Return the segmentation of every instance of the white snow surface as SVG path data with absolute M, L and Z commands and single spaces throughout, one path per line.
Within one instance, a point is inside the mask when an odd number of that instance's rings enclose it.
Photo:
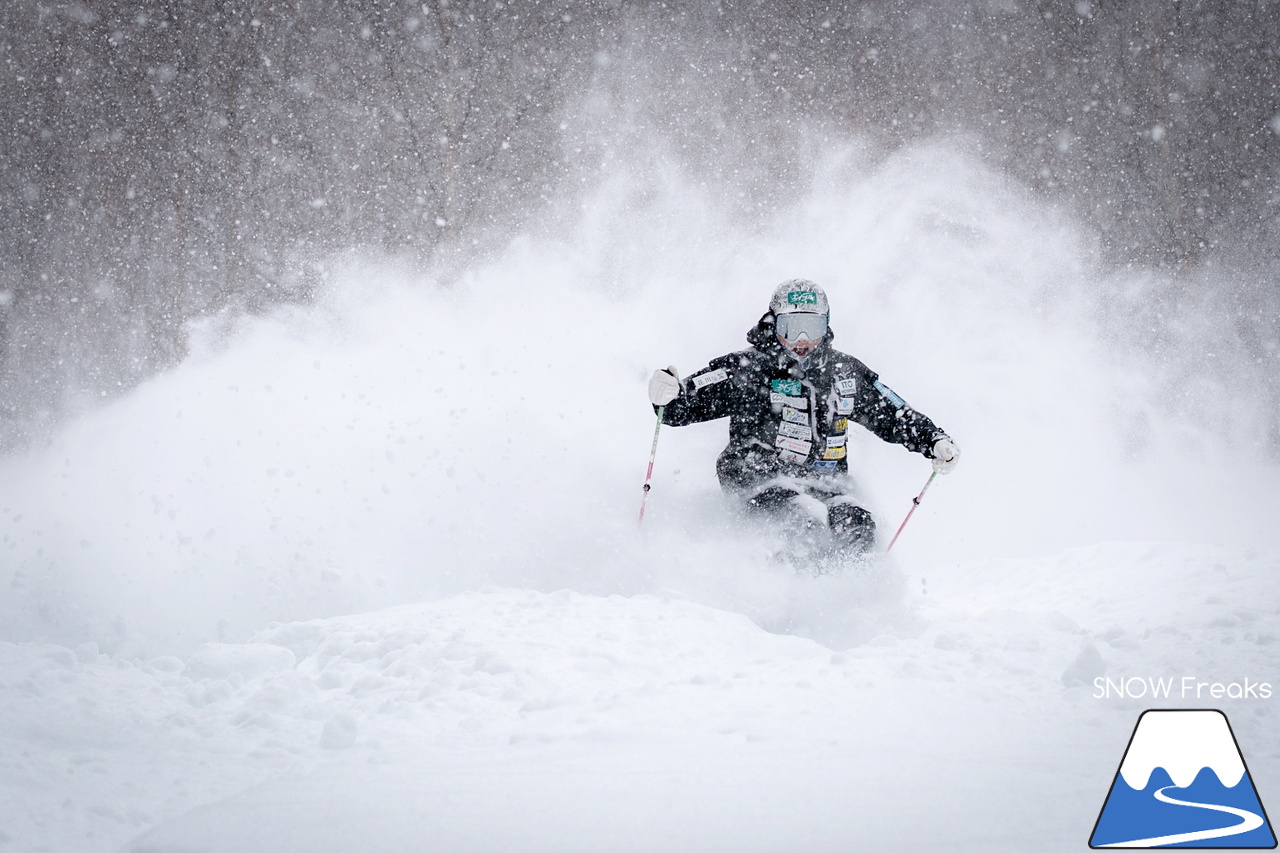
M 1169 677 L 1277 683 L 1280 472 L 1268 453 L 1247 364 L 1205 316 L 1145 312 L 1147 280 L 1100 272 L 1078 228 L 954 149 L 934 145 L 872 163 L 850 148 L 820 161 L 810 194 L 781 211 L 768 236 L 741 228 L 714 192 L 667 170 L 610 173 L 535 233 L 448 285 L 354 260 L 314 306 L 198 327 L 188 361 L 0 467 L 0 851 L 681 850 L 1077 850 L 1084 846 L 1139 713 L 1155 699 L 1094 698 L 1094 677 Z M 744 343 L 776 282 L 799 275 L 821 282 L 831 296 L 836 341 L 952 434 L 964 452 L 956 472 L 935 482 L 892 555 L 864 568 L 813 578 L 776 559 L 772 532 L 737 520 L 716 486 L 712 465 L 727 433 L 723 424 L 662 430 L 647 520 L 635 524 L 654 420 L 644 392 L 650 370 L 673 362 L 685 373 Z M 930 472 L 920 457 L 860 435 L 849 450 L 867 505 L 891 534 Z M 1162 706 L 1224 707 L 1265 801 L 1280 788 L 1275 700 L 1189 698 Z M 1136 322 L 1165 323 L 1189 359 L 1157 359 L 1122 332 Z M 1224 372 L 1194 367 L 1209 340 Z
M 1205 768 L 1212 769 L 1222 784 L 1228 787 L 1236 786 L 1245 775 L 1246 769 L 1229 727 L 1227 719 L 1221 712 L 1210 710 L 1197 711 L 1154 711 L 1144 714 L 1139 722 L 1120 768 L 1120 773 L 1131 788 L 1144 790 L 1155 767 L 1164 767 L 1176 787 L 1184 788 L 1191 785 L 1200 771 Z

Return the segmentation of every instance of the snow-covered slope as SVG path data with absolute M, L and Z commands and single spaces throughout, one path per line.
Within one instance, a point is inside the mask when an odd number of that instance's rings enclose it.
M 953 151 L 922 148 L 867 170 L 855 155 L 834 159 L 768 239 L 736 230 L 730 217 L 690 188 L 602 181 L 576 232 L 522 241 L 449 287 L 356 265 L 313 308 L 197 331 L 198 352 L 177 369 L 61 432 L 47 447 L 4 461 L 0 485 L 0 800 L 0 850 L 680 849 L 1080 849 L 1146 699 L 1093 699 L 1096 675 L 1280 681 L 1275 669 L 1278 472 L 1265 456 L 1243 366 L 1226 380 L 1144 357 L 1107 323 L 1128 319 L 1136 284 L 1102 278 L 1067 224 Z M 634 523 L 653 422 L 643 391 L 650 369 L 673 362 L 686 371 L 740 345 L 775 281 L 800 274 L 820 281 L 832 296 L 837 341 L 955 436 L 966 454 L 955 474 L 936 482 L 891 559 L 872 570 L 812 579 L 774 560 L 771 535 L 734 520 L 711 472 L 724 425 L 663 430 L 646 528 Z M 867 437 L 850 447 L 869 508 L 894 528 L 929 472 L 925 462 Z M 1265 802 L 1280 751 L 1271 701 L 1242 700 L 1227 709 Z M 1195 346 L 1197 325 L 1165 320 Z
M 915 617 L 854 648 L 835 650 L 805 638 L 769 633 L 742 616 L 669 596 L 602 596 L 494 587 L 367 614 L 276 625 L 242 644 L 207 644 L 190 657 L 131 662 L 54 646 L 3 646 L 7 750 L 23 756 L 5 778 L 5 801 L 20 804 L 5 831 L 26 849 L 106 849 L 165 817 L 126 850 L 319 851 L 441 849 L 566 850 L 611 849 L 837 849 L 860 840 L 883 849 L 1078 849 L 1084 842 L 1143 702 L 1093 699 L 1094 674 L 1185 672 L 1235 677 L 1274 670 L 1273 640 L 1280 626 L 1267 576 L 1280 567 L 1276 558 L 1204 547 L 1105 545 L 1044 559 L 937 566 L 926 595 L 914 589 L 903 602 Z M 1266 796 L 1280 748 L 1269 704 L 1228 708 Z M 1173 588 L 1203 590 L 1194 600 L 1160 591 Z

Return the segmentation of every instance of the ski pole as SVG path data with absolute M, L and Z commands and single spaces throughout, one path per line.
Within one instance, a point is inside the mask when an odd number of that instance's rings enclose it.
M 913 498 L 911 508 L 886 549 L 886 553 L 893 547 L 915 510 L 920 504 L 925 493 L 937 475 L 937 471 L 934 471 L 930 476 L 924 487 L 917 496 Z
M 643 522 L 647 497 L 651 488 L 650 481 L 652 475 L 661 425 L 662 425 L 665 406 L 659 406 L 657 410 L 657 420 L 655 428 L 653 443 L 646 476 L 643 488 L 642 502 L 639 515 L 639 522 Z

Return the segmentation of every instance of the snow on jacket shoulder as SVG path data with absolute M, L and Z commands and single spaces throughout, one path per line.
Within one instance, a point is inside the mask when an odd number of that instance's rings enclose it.
M 680 396 L 665 407 L 663 423 L 678 426 L 730 417 L 730 439 L 726 452 L 755 450 L 775 453 L 779 472 L 837 473 L 847 470 L 847 425 L 852 420 L 886 441 L 903 445 L 913 452 L 926 452 L 944 432 L 879 381 L 879 377 L 859 360 L 832 348 L 833 334 L 829 328 L 823 345 L 812 355 L 804 369 L 785 352 L 773 333 L 773 315 L 766 314 L 747 336 L 752 347 L 713 359 L 708 366 L 683 380 Z

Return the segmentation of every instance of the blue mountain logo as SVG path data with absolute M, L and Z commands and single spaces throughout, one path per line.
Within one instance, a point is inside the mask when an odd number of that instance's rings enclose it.
M 1089 847 L 1144 849 L 1171 847 L 1190 848 L 1274 849 L 1278 844 L 1225 714 L 1216 710 L 1147 710 L 1139 718 L 1091 836 Z

